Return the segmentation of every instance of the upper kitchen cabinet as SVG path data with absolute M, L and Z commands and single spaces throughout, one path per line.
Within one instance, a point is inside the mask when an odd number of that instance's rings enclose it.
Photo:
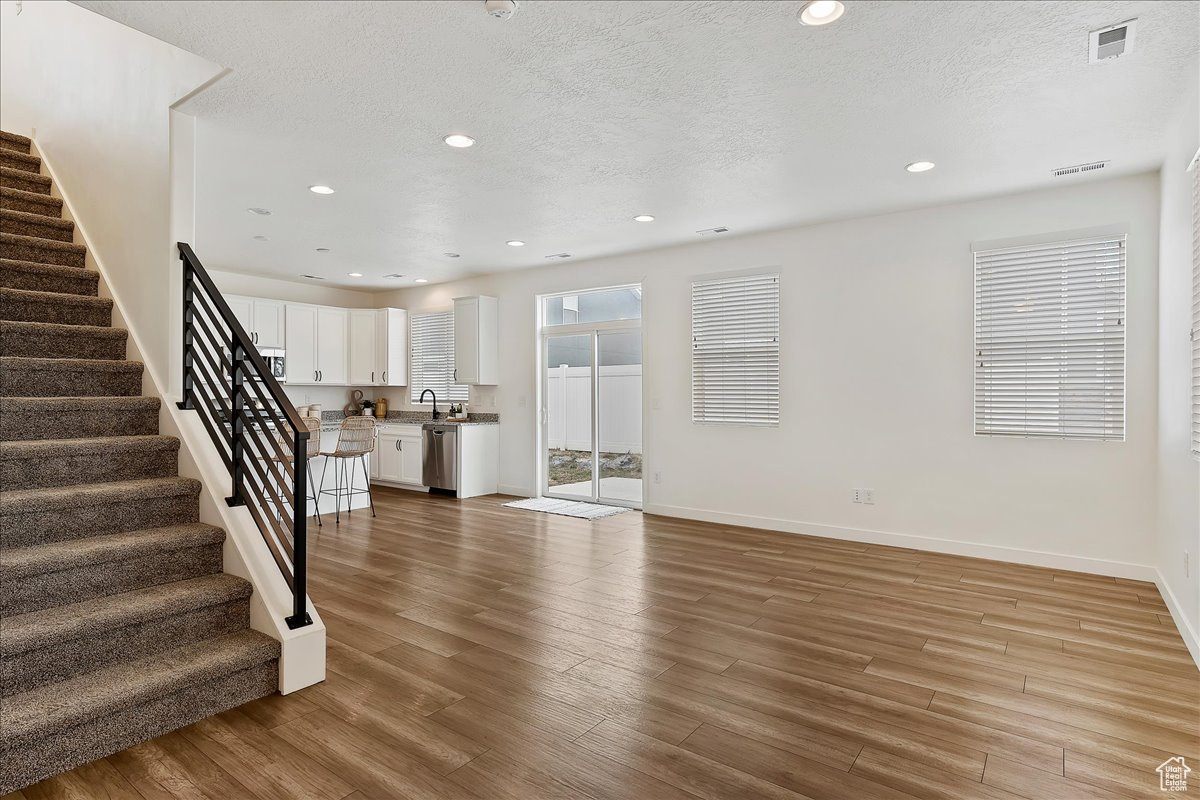
M 407 357 L 408 323 L 407 311 L 400 309 L 386 308 L 382 309 L 355 309 L 349 311 L 349 384 L 354 385 L 407 386 Z
M 499 383 L 498 313 L 498 301 L 496 297 L 480 296 L 454 298 L 455 382 L 460 384 L 495 385 Z
M 347 350 L 349 315 L 348 309 L 288 303 L 286 307 L 286 361 L 287 383 L 295 384 L 347 385 L 349 376 Z
M 260 348 L 271 349 L 279 349 L 285 347 L 284 326 L 284 303 L 279 301 L 228 295 L 225 299 L 239 322 L 250 336 L 252 341 Z

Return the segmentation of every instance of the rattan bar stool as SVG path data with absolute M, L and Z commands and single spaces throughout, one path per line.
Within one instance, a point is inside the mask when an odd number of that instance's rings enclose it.
M 376 516 L 370 486 L 370 479 L 365 456 L 375 450 L 376 422 L 373 417 L 358 416 L 345 418 L 341 425 L 335 450 L 320 453 L 326 458 L 322 471 L 319 494 L 333 494 L 335 498 L 335 523 L 340 524 L 340 499 L 347 498 L 348 514 L 352 512 L 349 506 L 353 496 L 364 492 L 368 494 L 372 516 Z M 335 467 L 335 487 L 332 491 L 324 489 L 325 474 L 331 460 L 337 460 Z M 367 489 L 354 489 L 353 484 L 355 463 L 361 464 Z
M 312 469 L 312 459 L 321 454 L 320 447 L 321 419 L 317 417 L 305 416 L 301 419 L 310 434 L 307 444 L 306 453 L 306 467 L 308 491 L 311 492 L 305 496 L 311 503 L 312 516 L 316 517 L 319 526 L 323 525 L 318 506 L 318 495 Z M 291 451 L 293 444 L 291 438 L 281 433 L 277 433 L 276 438 L 285 451 Z M 271 459 L 277 462 L 281 460 L 276 456 Z

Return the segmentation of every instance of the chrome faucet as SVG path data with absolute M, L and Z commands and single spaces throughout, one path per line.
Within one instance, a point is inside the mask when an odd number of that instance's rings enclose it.
M 419 403 L 423 403 L 426 393 L 430 394 L 433 398 L 432 420 L 436 420 L 438 418 L 438 414 L 436 402 L 436 393 L 431 389 L 425 389 L 420 396 Z

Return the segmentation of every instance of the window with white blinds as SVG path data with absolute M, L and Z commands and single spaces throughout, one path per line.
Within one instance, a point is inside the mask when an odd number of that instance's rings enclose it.
M 1192 452 L 1200 458 L 1200 163 L 1193 166 L 1193 259 L 1192 312 Z
M 1125 409 L 1125 297 L 1126 243 L 1124 234 L 1100 238 L 975 252 L 975 433 L 989 435 L 1123 441 Z
M 418 402 L 423 391 L 427 389 L 433 390 L 439 402 L 466 402 L 468 398 L 468 387 L 464 384 L 452 384 L 454 373 L 454 315 L 452 311 L 410 314 L 411 353 L 410 370 L 410 397 L 413 402 Z
M 695 281 L 692 285 L 692 359 L 693 421 L 698 422 L 772 426 L 778 424 L 780 360 L 779 335 L 779 277 L 776 273 Z

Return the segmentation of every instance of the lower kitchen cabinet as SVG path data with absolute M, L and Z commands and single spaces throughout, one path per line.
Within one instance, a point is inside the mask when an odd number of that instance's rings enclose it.
M 380 431 L 376 441 L 376 448 L 372 464 L 372 479 L 384 482 L 414 486 L 422 486 L 421 426 L 404 425 L 388 426 L 380 426 Z

